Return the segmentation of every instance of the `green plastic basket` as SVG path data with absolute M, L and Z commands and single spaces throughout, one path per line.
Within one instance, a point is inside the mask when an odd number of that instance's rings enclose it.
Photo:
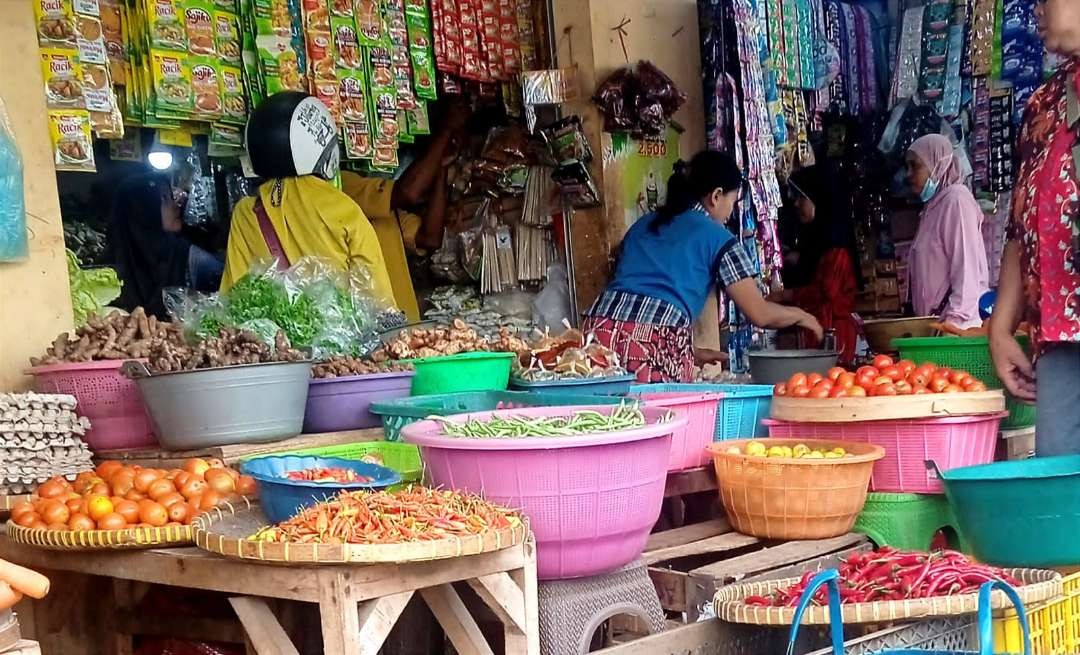
M 514 353 L 497 352 L 474 352 L 448 356 L 406 360 L 413 365 L 416 373 L 413 379 L 411 393 L 414 396 L 476 391 L 504 391 L 508 385 Z
M 375 453 L 381 456 L 384 465 L 400 474 L 404 483 L 413 483 L 420 482 L 423 474 L 423 466 L 418 447 L 409 444 L 380 441 L 373 441 L 331 446 L 310 448 L 278 453 L 274 455 L 288 455 L 334 457 L 343 459 L 358 460 L 367 455 Z
M 893 347 L 899 351 L 901 357 L 920 364 L 929 362 L 937 365 L 965 371 L 981 381 L 990 389 L 1003 389 L 1004 386 L 996 374 L 990 355 L 987 337 L 945 337 L 901 338 L 892 340 Z M 1006 399 L 1006 408 L 1010 415 L 1001 423 L 1001 429 L 1005 430 L 1029 427 L 1036 423 L 1036 412 L 1035 407 L 1016 400 L 1007 394 Z M 1025 350 L 1029 350 L 1029 340 L 1025 337 L 1017 337 L 1018 341 Z
M 1080 523 L 1080 456 L 1071 455 L 1004 462 L 945 470 L 939 474 L 963 535 L 970 545 L 975 558 L 982 562 L 999 566 L 1027 568 L 1073 567 L 1080 564 L 1080 541 L 1075 530 Z
M 966 551 L 966 545 L 960 535 L 948 500 L 942 495 L 870 492 L 853 528 L 854 532 L 864 534 L 880 547 L 889 546 L 903 550 L 928 551 L 937 533 L 946 528 L 951 547 Z
M 561 394 L 532 392 L 488 391 L 418 396 L 371 404 L 370 411 L 382 417 L 385 436 L 388 441 L 395 442 L 399 440 L 401 429 L 411 423 L 433 416 L 447 416 L 457 414 L 525 407 L 535 407 L 618 404 L 627 400 L 623 397 Z

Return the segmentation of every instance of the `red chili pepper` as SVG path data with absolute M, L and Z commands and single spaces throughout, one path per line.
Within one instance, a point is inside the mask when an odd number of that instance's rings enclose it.
M 755 606 L 768 606 L 772 604 L 770 600 L 762 596 L 750 596 L 743 600 L 745 604 Z

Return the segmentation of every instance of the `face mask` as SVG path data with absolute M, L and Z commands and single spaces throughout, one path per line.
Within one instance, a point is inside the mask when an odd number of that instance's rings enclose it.
M 939 187 L 939 182 L 931 178 L 928 178 L 920 194 L 920 199 L 924 204 L 934 197 Z

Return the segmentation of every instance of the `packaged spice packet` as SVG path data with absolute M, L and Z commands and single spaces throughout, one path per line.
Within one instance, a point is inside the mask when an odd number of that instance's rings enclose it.
M 54 163 L 57 170 L 68 171 L 95 172 L 96 168 L 92 146 L 91 130 L 89 113 L 84 110 L 50 110 L 48 114 L 50 134 L 53 147 Z

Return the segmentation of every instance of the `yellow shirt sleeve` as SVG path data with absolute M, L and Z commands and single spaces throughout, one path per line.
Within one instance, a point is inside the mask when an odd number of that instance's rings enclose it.
M 370 221 L 393 218 L 394 214 L 391 204 L 393 181 L 379 178 L 369 178 L 347 171 L 341 173 L 342 185 L 342 191 L 358 204 Z
M 238 200 L 232 215 L 227 246 L 225 268 L 220 287 L 220 291 L 226 291 L 248 272 L 255 261 L 269 257 L 269 251 L 259 230 L 254 211 L 254 198 L 249 197 Z
M 361 211 L 357 211 L 357 220 L 351 221 L 345 226 L 346 235 L 345 242 L 349 260 L 351 264 L 362 263 L 370 274 L 374 293 L 379 297 L 391 303 L 396 304 L 386 264 L 380 244 L 374 228 Z

